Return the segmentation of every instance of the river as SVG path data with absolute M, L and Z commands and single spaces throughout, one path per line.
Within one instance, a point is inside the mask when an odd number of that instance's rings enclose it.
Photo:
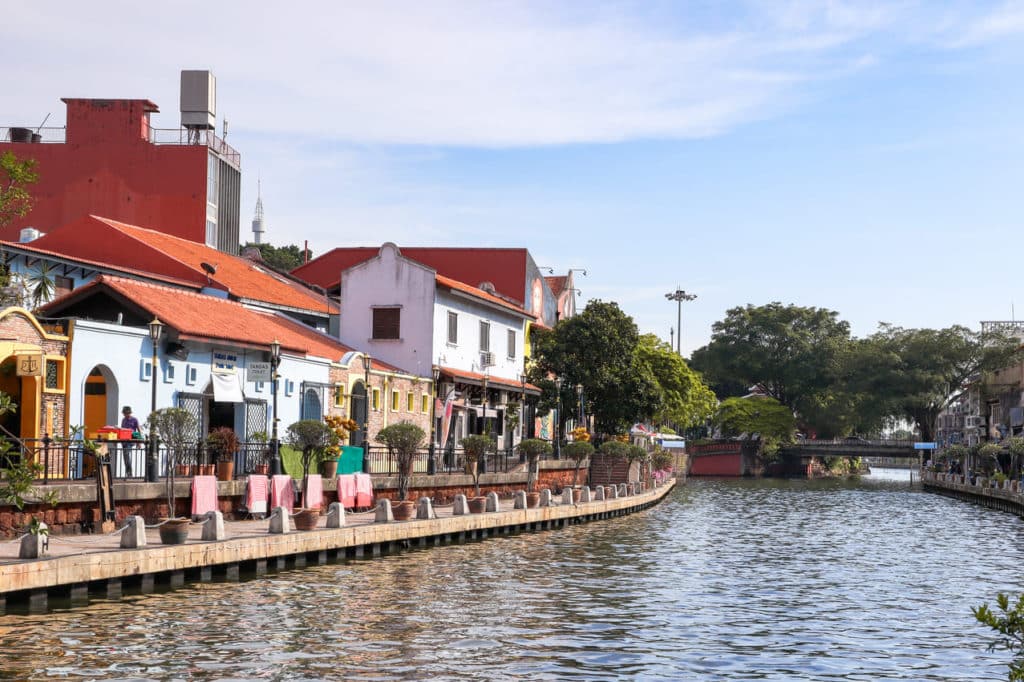
M 852 481 L 688 481 L 659 506 L 635 515 L 573 527 L 284 572 L 239 583 L 210 583 L 43 614 L 0 616 L 0 679 L 178 679 L 797 680 L 1006 680 L 1007 653 L 987 653 L 988 631 L 974 622 L 970 607 L 992 601 L 998 590 L 1020 592 L 1024 525 L 1018 518 L 921 491 L 907 483 L 908 471 L 883 470 Z

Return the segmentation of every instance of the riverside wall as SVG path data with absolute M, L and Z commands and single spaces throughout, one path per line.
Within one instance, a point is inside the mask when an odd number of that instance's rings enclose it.
M 993 509 L 1024 516 L 1024 488 L 1018 480 L 1007 480 L 1000 482 L 984 477 L 977 477 L 973 485 L 964 475 L 945 474 L 926 471 L 921 476 L 922 485 L 925 490 L 981 505 Z
M 675 485 L 674 479 L 647 490 L 603 500 L 516 510 L 507 505 L 497 512 L 445 516 L 431 519 L 376 523 L 367 518 L 361 524 L 280 534 L 267 533 L 267 521 L 247 535 L 231 536 L 221 541 L 193 541 L 180 545 L 148 545 L 133 549 L 101 549 L 30 560 L 13 560 L 0 563 L 0 608 L 12 603 L 45 609 L 49 597 L 65 597 L 86 604 L 90 594 L 120 596 L 123 582 L 145 592 L 153 590 L 156 583 L 178 586 L 189 580 L 210 580 L 214 573 L 237 581 L 241 572 L 261 574 L 269 570 L 325 563 L 332 559 L 373 556 L 411 546 L 425 547 L 523 532 L 552 529 L 629 514 L 652 506 L 663 500 Z

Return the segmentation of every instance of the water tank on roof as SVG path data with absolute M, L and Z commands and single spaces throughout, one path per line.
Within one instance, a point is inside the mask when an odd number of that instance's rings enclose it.
M 199 129 L 214 130 L 216 122 L 216 79 L 210 70 L 181 70 L 180 108 L 182 126 L 191 129 Z
M 32 141 L 32 132 L 30 129 L 21 127 L 10 127 L 10 142 L 27 143 Z
M 20 230 L 19 237 L 19 243 L 25 243 L 33 241 L 44 235 L 39 230 L 33 227 L 25 227 Z

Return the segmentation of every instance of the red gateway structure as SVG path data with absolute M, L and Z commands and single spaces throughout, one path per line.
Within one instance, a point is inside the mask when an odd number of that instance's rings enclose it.
M 238 253 L 241 173 L 239 154 L 214 134 L 216 115 L 215 79 L 209 71 L 183 71 L 181 75 L 181 128 L 160 130 L 152 126 L 151 115 L 159 111 L 157 105 L 146 99 L 63 99 L 67 109 L 66 128 L 34 129 L 20 127 L 0 128 L 0 153 L 11 151 L 20 159 L 35 159 L 39 180 L 31 189 L 35 206 L 29 214 L 0 229 L 0 240 L 18 241 L 24 228 L 34 228 L 44 233 L 89 214 L 100 215 L 205 244 L 229 253 Z

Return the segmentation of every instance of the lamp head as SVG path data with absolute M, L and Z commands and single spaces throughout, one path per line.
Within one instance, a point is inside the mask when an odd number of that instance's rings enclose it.
M 372 367 L 372 357 L 368 354 L 364 352 L 362 359 L 362 363 L 365 371 L 369 372 Z
M 272 359 L 276 361 L 280 358 L 281 348 L 281 344 L 276 338 L 270 345 L 270 350 Z
M 149 324 L 149 337 L 154 343 L 159 340 L 160 337 L 165 324 L 160 321 L 155 315 L 154 318 Z
M 577 395 L 582 395 L 583 389 L 583 385 L 581 384 L 577 384 L 575 388 L 576 388 L 576 391 Z

